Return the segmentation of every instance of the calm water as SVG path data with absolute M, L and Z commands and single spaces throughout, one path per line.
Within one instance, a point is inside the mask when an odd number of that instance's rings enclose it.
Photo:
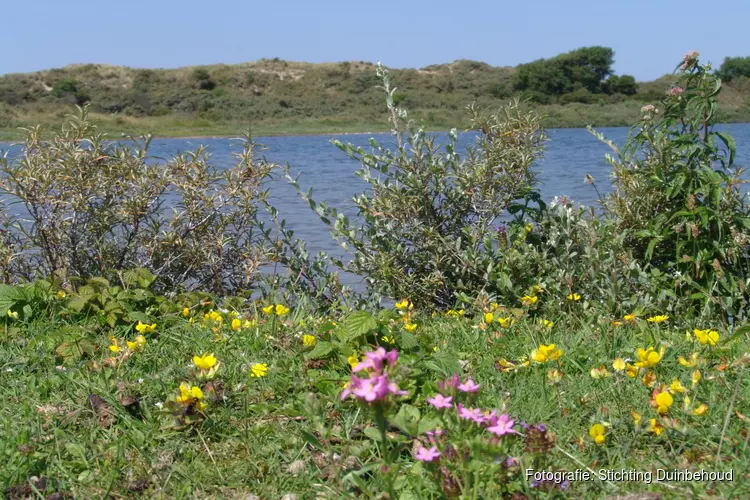
M 289 164 L 293 175 L 301 173 L 300 184 L 304 190 L 313 186 L 315 201 L 325 201 L 330 205 L 350 213 L 352 196 L 366 188 L 366 184 L 353 174 L 359 165 L 328 141 L 333 137 L 368 149 L 369 138 L 373 137 L 380 142 L 393 143 L 389 134 L 360 134 L 340 136 L 318 136 L 262 137 L 256 140 L 266 146 L 265 156 L 270 161 L 281 164 Z M 536 164 L 543 197 L 547 202 L 556 196 L 565 195 L 584 205 L 596 204 L 596 192 L 583 180 L 586 173 L 594 176 L 602 194 L 612 188 L 609 179 L 610 169 L 603 156 L 610 150 L 584 129 L 550 129 L 545 158 Z M 299 238 L 307 241 L 310 252 L 323 251 L 342 257 L 342 251 L 331 239 L 324 225 L 283 178 L 271 185 L 273 202 Z M 212 163 L 218 166 L 228 166 L 234 163 L 233 153 L 241 149 L 240 142 L 224 138 L 203 138 L 199 139 L 154 139 L 151 148 L 151 155 L 167 159 L 181 151 L 194 149 L 200 145 L 207 146 L 211 154 Z M 721 127 L 736 138 L 738 146 L 737 164 L 750 166 L 750 124 L 731 124 Z M 600 128 L 600 132 L 620 146 L 625 142 L 628 128 Z M 472 132 L 460 135 L 460 147 L 469 146 L 477 138 Z M 9 144 L 0 144 L 0 149 L 8 149 Z M 750 182 L 750 170 L 746 177 Z

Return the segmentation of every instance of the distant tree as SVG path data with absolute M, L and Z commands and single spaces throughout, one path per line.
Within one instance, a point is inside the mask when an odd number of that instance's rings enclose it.
M 620 75 L 622 76 L 612 75 L 606 81 L 602 83 L 602 89 L 605 94 L 613 94 L 634 95 L 637 93 L 638 87 L 634 77 L 630 75 Z
M 512 78 L 514 89 L 523 91 L 529 90 L 557 96 L 572 92 L 581 87 L 592 93 L 602 93 L 602 83 L 612 72 L 614 51 L 607 47 L 594 46 L 581 48 L 557 56 L 550 59 L 542 59 L 518 66 Z
M 68 77 L 54 81 L 52 92 L 54 96 L 76 104 L 82 104 L 90 99 L 81 89 L 78 81 L 69 77 Z
M 197 83 L 199 88 L 203 90 L 211 90 L 217 85 L 211 80 L 210 73 L 206 69 L 202 68 L 197 68 L 193 70 L 192 77 Z
M 750 57 L 726 57 L 724 61 L 717 72 L 717 75 L 724 81 L 728 82 L 737 77 L 750 77 Z

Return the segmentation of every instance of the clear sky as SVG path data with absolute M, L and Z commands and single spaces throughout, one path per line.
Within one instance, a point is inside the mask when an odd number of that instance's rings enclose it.
M 699 1 L 695 0 L 471 0 L 465 1 L 365 0 L 147 0 L 0 0 L 0 74 L 48 69 L 74 63 L 101 63 L 149 68 L 252 61 L 263 57 L 312 62 L 331 62 L 348 60 L 379 61 L 390 67 L 419 67 L 461 59 L 477 60 L 500 66 L 514 65 L 588 45 L 604 45 L 615 49 L 615 72 L 646 80 L 671 72 L 684 52 L 697 50 L 717 67 L 725 56 L 750 56 L 750 0 Z

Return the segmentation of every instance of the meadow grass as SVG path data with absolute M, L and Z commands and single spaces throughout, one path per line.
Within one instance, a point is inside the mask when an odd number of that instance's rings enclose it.
M 352 372 L 343 355 L 309 359 L 311 347 L 302 345 L 301 334 L 314 334 L 319 341 L 335 334 L 339 318 L 316 318 L 294 310 L 290 316 L 270 320 L 260 313 L 257 324 L 236 330 L 203 324 L 197 311 L 195 324 L 177 315 L 162 318 L 142 350 L 111 364 L 110 337 L 133 339 L 132 325 L 102 328 L 83 336 L 94 343 L 79 356 L 60 350 L 61 338 L 76 332 L 92 332 L 91 321 L 70 321 L 58 313 L 25 322 L 9 319 L 0 338 L 0 451 L 5 465 L 0 469 L 0 482 L 9 498 L 38 494 L 29 484 L 81 498 L 146 496 L 160 498 L 277 498 L 289 493 L 301 498 L 341 498 L 366 495 L 343 478 L 379 460 L 378 444 L 367 437 L 372 424 L 366 411 L 351 402 L 341 402 L 337 396 Z M 694 326 L 671 320 L 655 325 L 641 318 L 619 326 L 577 303 L 562 305 L 551 329 L 526 316 L 508 328 L 485 324 L 482 313 L 456 318 L 417 316 L 419 346 L 401 350 L 401 363 L 415 371 L 428 360 L 447 355 L 458 358 L 463 373 L 482 385 L 476 404 L 506 411 L 517 420 L 545 423 L 555 436 L 555 447 L 544 457 L 549 470 L 602 469 L 679 469 L 734 470 L 734 482 L 650 484 L 593 480 L 571 484 L 565 496 L 606 497 L 650 491 L 671 499 L 709 495 L 737 499 L 748 494 L 748 425 L 750 385 L 742 376 L 748 362 L 747 337 L 728 339 L 723 331 L 718 346 L 699 345 L 691 333 Z M 677 394 L 663 422 L 676 421 L 659 436 L 649 432 L 649 419 L 659 417 L 649 403 L 651 390 L 642 380 L 645 369 L 633 378 L 612 368 L 614 358 L 636 358 L 637 347 L 665 347 L 664 357 L 653 369 L 657 386 L 679 380 L 686 392 Z M 176 394 L 181 381 L 195 381 L 193 356 L 212 352 L 220 362 L 214 398 L 204 383 L 205 418 L 183 429 L 175 428 L 175 417 L 159 407 Z M 398 461 L 402 498 L 436 498 L 424 485 L 424 469 L 405 452 Z M 555 343 L 564 353 L 558 361 L 521 366 L 539 344 Z M 411 387 L 403 399 L 428 414 L 438 413 L 424 402 L 436 389 Z M 519 493 L 536 498 L 563 494 L 532 489 L 522 476 L 515 483 Z M 92 393 L 109 403 L 110 425 L 89 404 Z M 601 422 L 607 425 L 606 441 L 598 446 L 588 434 L 592 424 Z M 691 397 L 691 408 L 706 403 L 709 411 L 700 416 L 682 410 L 684 395 Z M 697 367 L 680 366 L 676 358 L 697 352 L 700 360 Z M 263 378 L 248 375 L 253 363 L 266 363 L 269 369 Z M 591 368 L 607 367 L 608 377 L 592 379 Z M 551 384 L 547 373 L 554 368 L 562 373 L 559 383 Z M 500 368 L 500 359 L 515 363 L 516 369 Z M 634 427 L 633 410 L 642 416 L 640 427 Z M 703 377 L 693 386 L 691 376 L 698 369 Z M 533 465 L 521 454 L 521 470 Z M 372 471 L 361 475 L 367 484 Z M 394 333 L 396 349 L 402 340 Z

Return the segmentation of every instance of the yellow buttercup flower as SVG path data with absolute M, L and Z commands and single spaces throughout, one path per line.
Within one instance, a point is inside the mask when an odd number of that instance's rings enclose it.
M 484 314 L 484 319 L 485 323 L 490 324 L 494 321 L 494 317 L 493 313 L 489 312 L 488 312 Z
M 647 318 L 647 321 L 651 323 L 661 323 L 666 321 L 670 318 L 669 317 L 668 315 L 659 315 Z
M 600 445 L 604 443 L 606 439 L 606 429 L 604 425 L 598 423 L 591 426 L 589 434 L 597 445 Z
M 532 296 L 523 296 L 521 299 L 522 304 L 528 306 L 534 305 L 538 301 L 538 297 L 536 295 Z
M 267 374 L 268 369 L 268 365 L 264 363 L 256 363 L 251 366 L 250 372 L 251 370 L 251 377 L 254 377 L 258 378 L 263 377 Z
M 157 325 L 156 323 L 150 324 L 145 324 L 140 321 L 138 321 L 138 323 L 135 328 L 138 332 L 142 334 L 152 332 L 156 329 Z
M 114 353 L 118 353 L 122 350 L 120 346 L 114 343 L 109 346 L 109 350 Z
M 413 323 L 406 323 L 404 326 L 405 329 L 409 332 L 413 332 L 416 330 L 417 326 L 417 324 Z
M 638 348 L 637 353 L 638 360 L 634 365 L 640 368 L 649 368 L 654 366 L 658 364 L 662 358 L 664 352 L 664 348 L 661 349 L 660 352 L 656 352 L 653 347 L 649 347 L 648 349 Z
M 719 342 L 720 336 L 717 331 L 709 330 L 708 329 L 704 330 L 694 329 L 694 334 L 698 341 L 702 345 L 707 345 L 714 346 Z
M 613 361 L 612 365 L 615 370 L 619 372 L 620 372 L 624 371 L 626 367 L 626 363 L 624 359 L 622 358 L 617 358 Z
M 582 296 L 576 293 L 572 293 L 567 296 L 568 300 L 575 301 L 580 301 Z
M 217 364 L 217 360 L 214 355 L 214 353 L 209 354 L 205 354 L 202 356 L 193 356 L 193 362 L 196 367 L 202 370 L 209 370 Z
M 314 346 L 316 343 L 316 337 L 312 335 L 306 334 L 302 336 L 303 345 L 305 346 L 309 346 L 307 347 Z
M 263 313 L 269 315 L 273 313 L 275 308 L 276 307 L 272 304 L 271 304 L 263 308 L 262 309 Z
M 650 432 L 654 433 L 656 436 L 660 436 L 664 431 L 664 427 L 654 418 L 653 418 L 651 419 L 650 420 Z
M 540 363 L 544 363 L 551 360 L 559 360 L 563 353 L 561 349 L 557 348 L 555 344 L 545 345 L 543 344 L 533 351 L 532 350 L 531 358 L 536 362 Z
M 138 335 L 134 341 L 127 341 L 127 346 L 129 351 L 138 352 L 143 351 L 146 343 L 146 338 L 142 335 Z
M 490 311 L 494 311 L 493 312 L 498 309 L 499 305 L 498 303 L 494 302 L 490 304 Z
M 359 358 L 355 355 L 352 355 L 347 358 L 347 362 L 350 366 L 352 370 L 353 369 L 357 366 L 359 362 Z
M 674 401 L 673 396 L 666 391 L 663 391 L 656 395 L 654 402 L 656 407 L 659 414 L 666 414 L 669 410 L 669 408 L 673 405 Z
M 182 311 L 182 315 L 185 317 L 189 317 L 190 315 L 190 310 L 188 307 L 184 307 Z

